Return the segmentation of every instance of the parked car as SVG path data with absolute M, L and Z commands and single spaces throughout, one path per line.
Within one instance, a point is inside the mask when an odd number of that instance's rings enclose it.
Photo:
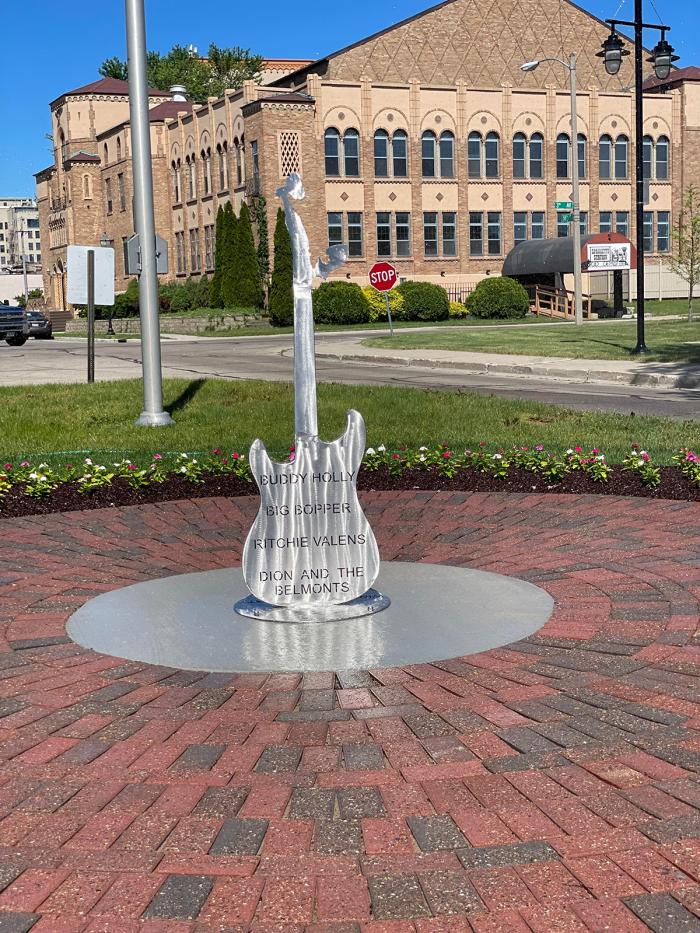
M 29 334 L 29 325 L 26 312 L 21 306 L 12 306 L 8 304 L 0 303 L 0 340 L 4 340 L 11 346 L 21 346 L 27 341 Z
M 52 321 L 44 315 L 41 311 L 35 310 L 28 310 L 27 315 L 29 326 L 29 335 L 37 339 L 53 339 L 52 328 Z

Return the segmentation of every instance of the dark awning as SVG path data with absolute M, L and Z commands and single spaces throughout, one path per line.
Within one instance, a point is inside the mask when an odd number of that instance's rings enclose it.
M 573 238 L 569 237 L 552 239 L 530 240 L 521 242 L 508 253 L 504 262 L 502 275 L 513 277 L 537 274 L 572 274 L 574 270 L 574 263 L 573 259 L 574 251 Z M 581 238 L 582 248 L 594 235 L 592 234 Z

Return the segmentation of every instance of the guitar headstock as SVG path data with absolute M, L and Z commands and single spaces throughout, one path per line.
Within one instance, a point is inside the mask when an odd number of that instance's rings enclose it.
M 276 190 L 276 195 L 284 200 L 287 196 L 297 200 L 302 200 L 305 196 L 305 192 L 301 175 L 297 171 L 289 174 L 284 185 Z

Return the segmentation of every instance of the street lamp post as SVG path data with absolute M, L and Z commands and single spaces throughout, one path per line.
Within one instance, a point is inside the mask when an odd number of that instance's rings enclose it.
M 545 58 L 521 64 L 521 70 L 525 72 L 534 71 L 542 62 L 556 62 L 563 65 L 569 72 L 570 77 L 571 113 L 571 168 L 572 184 L 573 252 L 575 323 L 579 326 L 583 324 L 581 249 L 580 212 L 578 144 L 577 89 L 576 54 L 570 53 L 569 62 L 556 58 Z
M 648 60 L 653 66 L 657 78 L 664 80 L 669 76 L 673 62 L 679 60 L 664 35 L 671 27 L 643 22 L 642 0 L 635 0 L 634 11 L 634 22 L 611 19 L 605 20 L 611 26 L 611 32 L 602 45 L 602 49 L 597 55 L 603 59 L 607 74 L 614 75 L 619 72 L 623 57 L 629 55 L 629 50 L 624 47 L 623 40 L 617 35 L 616 28 L 621 25 L 634 28 L 635 120 L 635 179 L 637 268 L 636 272 L 637 294 L 637 342 L 633 354 L 642 354 L 648 352 L 645 340 L 645 281 L 644 270 L 645 264 L 644 221 L 643 108 L 643 29 L 654 29 L 661 32 L 661 37 Z
M 139 301 L 141 325 L 141 339 L 144 391 L 144 409 L 136 423 L 145 426 L 163 426 L 173 424 L 172 417 L 163 409 L 158 286 L 149 115 L 144 0 L 125 0 L 127 35 L 128 73 L 134 195 L 134 212 L 135 230 L 139 237 L 141 268 L 139 279 Z

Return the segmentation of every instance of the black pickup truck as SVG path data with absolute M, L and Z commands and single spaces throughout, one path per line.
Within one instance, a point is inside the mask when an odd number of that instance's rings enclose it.
M 0 302 L 0 340 L 4 340 L 11 346 L 21 346 L 27 341 L 29 334 L 29 326 L 27 316 L 25 310 L 19 306 L 11 306 Z

